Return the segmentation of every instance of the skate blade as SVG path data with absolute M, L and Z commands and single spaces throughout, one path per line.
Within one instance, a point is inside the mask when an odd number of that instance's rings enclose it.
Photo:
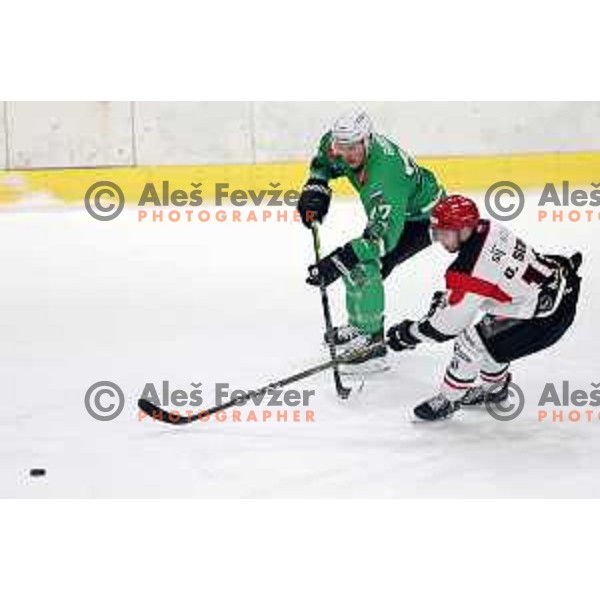
M 349 396 L 342 397 L 338 396 L 337 399 L 338 403 L 342 405 L 347 406 L 353 403 L 362 393 L 365 385 L 365 381 L 364 377 L 358 377 L 352 379 Z
M 355 377 L 360 377 L 371 376 L 388 372 L 391 368 L 390 364 L 384 359 L 373 359 L 367 362 L 359 364 L 342 364 L 339 368 L 341 374 L 346 376 Z
M 439 425 L 453 421 L 459 421 L 463 420 L 465 416 L 464 412 L 461 407 L 444 417 L 433 420 L 422 419 L 416 416 L 413 409 L 408 409 L 407 414 L 407 420 L 413 424 L 418 425 L 425 425 L 429 427 L 435 426 L 437 424 Z

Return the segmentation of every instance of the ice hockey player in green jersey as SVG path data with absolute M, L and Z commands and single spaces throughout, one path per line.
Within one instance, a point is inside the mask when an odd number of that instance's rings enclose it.
M 383 281 L 396 266 L 431 245 L 429 226 L 429 213 L 444 192 L 433 173 L 419 165 L 404 151 L 384 136 L 374 132 L 369 116 L 364 111 L 355 111 L 338 119 L 331 130 L 322 137 L 317 153 L 310 165 L 310 173 L 301 193 L 298 208 L 304 225 L 310 228 L 314 222 L 322 223 L 329 209 L 332 193 L 329 182 L 334 179 L 346 177 L 358 194 L 366 214 L 367 223 L 362 235 L 350 241 L 310 267 L 307 283 L 317 286 L 322 283 L 328 286 L 341 277 L 345 285 L 348 324 L 329 331 L 334 343 L 343 351 L 356 349 L 364 358 L 362 362 L 383 358 L 386 352 L 383 342 L 385 299 Z

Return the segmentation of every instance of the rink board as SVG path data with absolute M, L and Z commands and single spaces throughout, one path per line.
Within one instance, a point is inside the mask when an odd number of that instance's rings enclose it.
M 42 194 L 71 203 L 81 202 L 90 186 L 99 181 L 109 181 L 118 184 L 128 202 L 137 203 L 142 196 L 146 185 L 150 183 L 160 192 L 165 181 L 169 182 L 169 191 L 180 190 L 189 194 L 194 190 L 201 190 L 202 201 L 212 203 L 220 193 L 223 205 L 229 204 L 232 191 L 237 190 L 259 194 L 264 191 L 267 200 L 271 198 L 282 201 L 286 192 L 299 190 L 307 174 L 307 163 L 288 163 L 229 165 L 157 166 L 85 168 L 0 171 L 0 203 L 8 204 L 19 201 L 34 194 Z M 574 185 L 589 185 L 600 181 L 600 152 L 575 152 L 493 156 L 453 157 L 419 157 L 419 163 L 434 171 L 449 191 L 470 190 L 485 190 L 497 181 L 512 180 L 523 188 L 538 188 L 547 183 L 556 183 L 567 180 Z M 352 190 L 346 181 L 334 183 L 335 192 L 343 196 L 353 196 Z

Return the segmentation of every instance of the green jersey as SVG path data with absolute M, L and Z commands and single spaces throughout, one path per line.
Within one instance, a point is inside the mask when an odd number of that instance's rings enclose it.
M 441 195 L 443 190 L 432 172 L 416 163 L 407 153 L 382 135 L 374 134 L 369 145 L 366 163 L 359 170 L 354 170 L 341 158 L 334 155 L 332 151 L 332 133 L 328 132 L 321 139 L 318 152 L 310 165 L 310 176 L 328 181 L 342 177 L 346 177 L 359 195 L 368 219 L 368 225 L 362 237 L 353 241 L 353 248 L 361 261 L 373 260 L 392 250 L 397 244 L 403 231 L 406 220 L 427 219 L 432 207 Z

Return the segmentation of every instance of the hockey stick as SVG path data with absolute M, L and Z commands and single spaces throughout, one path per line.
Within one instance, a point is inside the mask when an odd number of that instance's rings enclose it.
M 348 399 L 353 389 L 344 386 L 342 382 L 339 370 L 339 364 L 336 360 L 336 350 L 333 338 L 333 329 L 329 301 L 328 295 L 325 285 L 321 283 L 319 287 L 320 291 L 326 330 L 326 338 L 332 364 L 334 380 L 337 395 L 344 400 Z M 321 258 L 320 243 L 320 239 L 317 222 L 313 222 L 311 228 L 313 239 L 313 244 L 316 262 L 318 263 Z
M 335 368 L 341 364 L 346 364 L 361 358 L 364 352 L 354 351 L 340 356 L 269 384 L 256 390 L 247 393 L 240 397 L 223 404 L 214 406 L 191 414 L 186 411 L 185 416 L 178 412 L 171 412 L 163 409 L 144 398 L 138 400 L 138 408 L 154 420 L 175 425 L 185 425 L 205 418 L 210 415 L 223 411 L 261 395 L 271 390 L 284 387 L 332 368 Z

